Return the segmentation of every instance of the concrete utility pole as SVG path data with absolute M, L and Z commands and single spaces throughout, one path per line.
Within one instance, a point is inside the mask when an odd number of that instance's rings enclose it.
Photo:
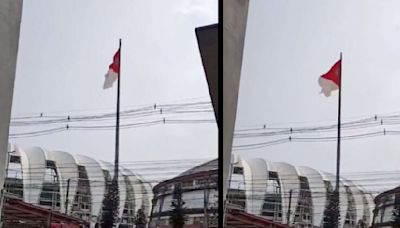
M 66 194 L 65 207 L 65 214 L 68 214 L 68 207 L 69 199 L 68 201 L 69 194 L 70 182 L 70 178 L 68 178 L 67 183 L 67 190 Z
M 209 220 L 208 209 L 209 193 L 209 188 L 210 186 L 209 181 L 205 189 L 204 190 L 204 223 L 203 227 L 206 228 L 210 227 L 209 226 Z
M 292 188 L 289 192 L 289 202 L 287 216 L 287 225 L 290 226 L 290 218 L 291 208 L 292 192 L 293 191 Z
M 54 195 L 54 191 L 56 190 L 53 190 L 52 193 L 52 204 L 48 219 L 47 227 L 50 228 L 51 228 L 52 220 L 53 213 L 54 207 L 54 200 L 55 202 Z M 53 178 L 53 183 L 56 183 L 56 177 L 58 176 L 54 175 Z

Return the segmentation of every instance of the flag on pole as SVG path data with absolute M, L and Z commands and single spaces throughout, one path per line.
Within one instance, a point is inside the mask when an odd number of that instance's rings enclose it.
M 107 89 L 111 87 L 112 87 L 113 83 L 118 79 L 118 77 L 120 69 L 120 50 L 118 49 L 113 58 L 113 62 L 109 65 L 109 69 L 106 75 L 105 74 L 105 79 L 103 87 L 103 89 Z
M 340 85 L 340 78 L 341 60 L 340 60 L 335 63 L 327 73 L 319 77 L 319 84 L 321 87 L 321 93 L 325 93 L 323 94 L 327 97 L 329 97 L 332 91 L 339 89 Z

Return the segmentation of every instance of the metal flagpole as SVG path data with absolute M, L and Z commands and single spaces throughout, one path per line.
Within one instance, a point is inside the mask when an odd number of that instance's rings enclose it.
M 337 228 L 339 225 L 339 219 L 340 209 L 339 211 L 340 199 L 339 189 L 340 183 L 340 156 L 341 128 L 341 102 L 342 82 L 342 51 L 340 54 L 340 62 L 338 75 L 339 79 L 339 83 L 338 108 L 338 115 L 337 144 L 337 151 L 336 172 L 336 179 L 335 194 L 335 198 L 337 205 L 337 210 L 335 210 L 337 213 L 336 217 L 337 223 Z
M 111 212 L 112 210 L 111 216 L 113 216 L 114 217 L 113 222 L 113 227 L 117 224 L 119 223 L 118 213 L 119 197 L 119 188 L 118 184 L 119 174 L 119 133 L 120 105 L 120 91 L 121 71 L 120 73 L 121 67 L 121 39 L 119 39 L 119 46 L 118 53 L 119 51 L 118 66 L 117 91 L 117 97 L 116 118 L 116 130 L 115 151 L 114 172 L 114 176 L 111 185 L 112 199 L 112 205 Z
M 116 121 L 116 135 L 115 150 L 115 154 L 114 173 L 114 177 L 116 181 L 118 181 L 119 163 L 119 128 L 120 108 L 120 86 L 121 76 L 120 78 L 121 72 L 121 44 L 122 42 L 120 38 L 119 41 L 119 56 L 118 71 L 117 90 L 117 102 Z

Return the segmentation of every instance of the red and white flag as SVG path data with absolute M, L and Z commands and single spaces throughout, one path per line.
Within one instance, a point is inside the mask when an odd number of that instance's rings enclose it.
M 341 77 L 340 73 L 341 69 L 341 60 L 340 60 L 335 63 L 327 73 L 321 76 L 320 77 L 318 82 L 321 87 L 321 92 L 322 94 L 323 92 L 326 97 L 330 96 L 331 92 L 340 88 L 340 81 Z
M 105 74 L 105 79 L 103 87 L 103 89 L 107 89 L 111 87 L 112 87 L 113 83 L 118 79 L 118 77 L 120 70 L 120 50 L 118 49 L 113 58 L 113 62 L 109 65 L 109 69 L 106 75 Z

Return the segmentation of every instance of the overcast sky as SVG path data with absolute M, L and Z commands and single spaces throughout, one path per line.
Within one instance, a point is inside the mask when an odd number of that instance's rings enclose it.
M 329 99 L 319 92 L 318 77 L 326 72 L 339 58 L 340 52 L 343 52 L 342 79 L 343 83 L 342 98 L 342 122 L 383 113 L 399 113 L 400 107 L 400 1 L 292 1 L 250 0 L 237 114 L 236 129 L 260 127 L 264 124 L 270 127 L 316 126 L 320 124 L 335 124 L 337 120 L 337 91 Z M 386 136 L 342 142 L 342 172 L 358 172 L 392 170 L 400 170 L 400 136 Z M 261 157 L 273 161 L 282 161 L 297 165 L 303 165 L 335 173 L 336 142 L 292 142 L 249 151 L 241 151 L 240 154 L 251 157 Z M 235 140 L 234 145 L 267 141 L 275 138 L 259 138 L 250 140 Z M 372 128 L 343 132 L 342 135 L 363 133 L 384 128 Z M 391 184 L 384 185 L 385 189 L 399 184 L 392 181 Z M 335 130 L 332 134 L 320 134 L 317 136 L 336 136 Z M 311 136 L 302 134 L 297 136 L 304 137 Z M 390 128 L 400 130 L 399 126 Z
M 28 115 L 58 115 L 91 114 L 115 111 L 116 99 L 116 86 L 107 90 L 102 89 L 105 74 L 114 54 L 118 47 L 118 39 L 122 37 L 121 100 L 121 109 L 136 108 L 157 103 L 210 101 L 207 84 L 195 34 L 196 27 L 217 23 L 217 0 L 134 1 L 124 0 L 114 2 L 94 0 L 86 1 L 75 0 L 61 1 L 38 0 L 40 1 L 24 1 L 12 113 L 13 117 Z M 121 130 L 120 147 L 120 158 L 122 162 L 149 160 L 194 159 L 209 159 L 217 157 L 217 123 L 205 123 L 207 124 L 165 125 Z M 11 142 L 24 146 L 39 146 L 52 150 L 61 150 L 76 154 L 84 154 L 98 159 L 114 162 L 114 153 L 115 131 L 72 131 L 32 138 L 11 139 Z M 214 119 L 214 113 L 191 116 L 198 119 Z M 10 133 L 23 132 L 33 128 L 12 127 Z M 55 126 L 43 126 L 37 129 L 47 129 Z M 113 124 L 114 121 L 100 124 Z M 128 120 L 121 120 L 122 125 Z M 185 118 L 177 115 L 177 119 Z

